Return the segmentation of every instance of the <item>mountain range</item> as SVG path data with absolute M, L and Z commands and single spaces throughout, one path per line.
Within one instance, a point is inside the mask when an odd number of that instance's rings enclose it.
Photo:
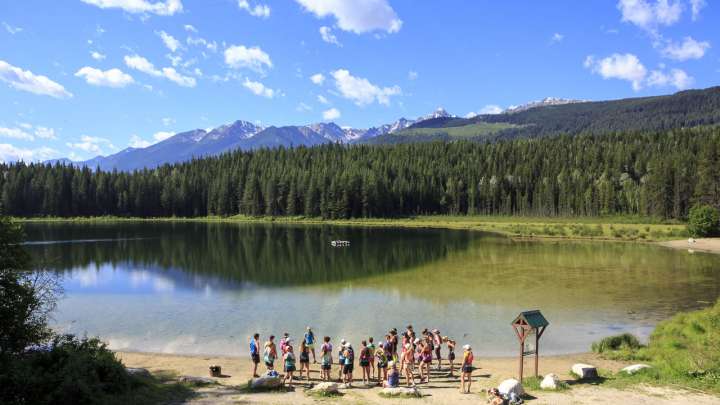
M 101 156 L 77 163 L 62 158 L 53 162 L 111 170 L 129 171 L 191 160 L 238 150 L 250 150 L 262 148 L 312 146 L 326 143 L 359 144 L 389 144 L 413 142 L 462 140 L 486 141 L 556 135 L 597 134 L 625 131 L 665 131 L 670 129 L 720 124 L 720 86 L 706 89 L 682 91 L 671 95 L 603 101 L 591 101 L 549 98 L 509 108 L 499 114 L 484 114 L 462 119 L 440 108 L 429 114 L 413 119 L 401 118 L 392 123 L 366 129 L 341 127 L 331 121 L 298 126 L 263 127 L 241 120 L 209 130 L 197 129 L 179 133 L 165 140 L 144 148 L 128 148 L 110 156 Z

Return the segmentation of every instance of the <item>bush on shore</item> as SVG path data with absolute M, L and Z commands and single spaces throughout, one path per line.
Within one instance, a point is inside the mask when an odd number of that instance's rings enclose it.
M 694 237 L 700 237 L 717 236 L 720 232 L 720 214 L 716 208 L 709 205 L 695 205 L 689 210 L 688 226 L 687 224 L 689 234 Z

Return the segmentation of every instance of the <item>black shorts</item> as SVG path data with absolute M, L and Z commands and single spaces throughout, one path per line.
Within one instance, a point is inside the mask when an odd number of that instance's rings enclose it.
M 354 366 L 351 364 L 347 364 L 343 366 L 343 370 L 344 374 L 348 374 L 353 372 Z
M 370 365 L 369 360 L 361 360 L 359 363 L 361 367 L 368 367 Z
M 331 370 L 331 365 L 329 364 L 323 364 L 325 365 L 321 365 L 321 369 L 324 370 Z
M 474 371 L 475 367 L 471 366 L 463 366 L 462 368 L 462 372 L 465 373 L 472 373 Z
M 251 354 L 252 363 L 257 364 L 260 362 L 260 358 L 259 354 Z
M 296 370 L 295 366 L 288 366 L 290 367 L 286 367 L 286 372 L 292 372 L 296 371 Z
M 449 353 L 448 358 L 450 361 L 454 361 L 455 359 L 455 354 L 456 353 L 453 352 Z

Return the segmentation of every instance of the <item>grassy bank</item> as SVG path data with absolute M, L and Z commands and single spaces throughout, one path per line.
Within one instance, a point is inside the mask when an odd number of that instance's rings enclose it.
M 663 241 L 687 237 L 687 230 L 685 224 L 674 222 L 664 222 L 655 218 L 643 217 L 531 217 L 505 216 L 423 216 L 387 219 L 377 218 L 337 220 L 324 220 L 320 218 L 294 217 L 261 217 L 234 216 L 230 217 L 160 218 L 93 217 L 67 218 L 14 218 L 22 222 L 93 222 L 138 221 L 173 221 L 255 223 L 319 224 L 353 226 L 434 228 L 458 229 L 493 232 L 521 238 L 550 238 L 640 241 Z
M 652 366 L 633 375 L 623 373 L 611 374 L 604 376 L 611 385 L 618 386 L 640 383 L 677 386 L 716 393 L 720 393 L 720 300 L 712 306 L 701 310 L 677 314 L 673 318 L 659 323 L 651 335 L 646 346 L 642 345 L 631 335 L 624 335 L 609 337 L 593 345 L 593 350 L 608 359 L 643 362 Z

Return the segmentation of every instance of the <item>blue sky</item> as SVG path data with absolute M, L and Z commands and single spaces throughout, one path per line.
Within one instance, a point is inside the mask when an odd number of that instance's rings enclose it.
M 130 146 L 144 146 L 183 130 L 213 127 L 239 119 L 270 125 L 287 125 L 332 120 L 341 125 L 362 128 L 391 122 L 402 116 L 413 118 L 441 106 L 455 114 L 491 112 L 548 96 L 596 100 L 672 93 L 684 88 L 702 88 L 717 85 L 720 78 L 719 34 L 720 8 L 708 0 L 469 1 L 365 0 L 22 0 L 1 0 L 0 7 L 0 161 L 46 159 L 67 156 L 78 160 L 113 153 Z

